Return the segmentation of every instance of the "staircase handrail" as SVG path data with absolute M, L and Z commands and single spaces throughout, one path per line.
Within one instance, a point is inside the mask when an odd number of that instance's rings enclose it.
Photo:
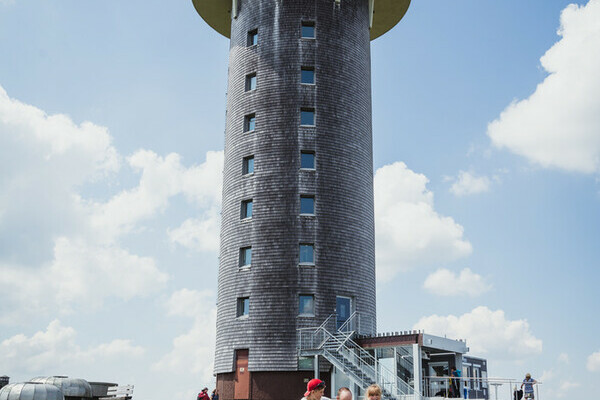
M 345 332 L 347 328 L 350 324 L 355 318 L 358 319 L 358 320 L 360 324 L 360 316 L 358 312 L 354 311 L 349 317 L 336 331 Z M 351 331 L 356 331 L 359 329 L 351 329 Z

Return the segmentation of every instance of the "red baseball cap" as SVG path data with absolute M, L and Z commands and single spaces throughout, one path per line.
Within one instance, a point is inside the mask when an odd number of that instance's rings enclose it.
M 307 390 L 304 395 L 304 397 L 305 397 L 309 396 L 310 392 L 317 389 L 324 388 L 325 388 L 325 384 L 326 383 L 319 379 L 314 379 L 310 380 L 307 385 Z

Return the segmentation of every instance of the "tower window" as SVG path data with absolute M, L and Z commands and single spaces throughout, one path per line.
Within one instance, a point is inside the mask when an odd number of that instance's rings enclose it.
M 247 75 L 246 74 L 245 87 L 245 91 L 249 91 L 254 90 L 256 89 L 257 77 L 256 73 L 252 73 Z
M 254 173 L 254 156 L 248 156 L 243 159 L 243 163 L 242 172 L 245 175 Z
M 252 46 L 257 45 L 258 35 L 258 29 L 255 29 L 248 31 L 247 40 L 247 46 Z
M 304 195 L 300 197 L 300 214 L 303 215 L 314 215 L 315 205 L 315 200 L 314 196 L 308 196 Z
M 248 200 L 242 201 L 241 206 L 241 219 L 247 219 L 252 218 L 253 201 L 252 202 L 252 199 Z
M 301 37 L 305 39 L 314 39 L 315 37 L 315 23 L 312 21 L 304 21 L 302 22 L 301 31 Z
M 315 154 L 314 152 L 306 151 L 302 151 L 301 154 L 301 168 L 304 169 L 315 169 Z
M 314 316 L 315 312 L 314 295 L 300 295 L 299 298 L 299 315 L 302 316 Z
M 314 108 L 302 108 L 301 111 L 301 125 L 308 126 L 314 126 L 315 124 L 315 113 Z
M 256 119 L 255 114 L 250 114 L 245 116 L 244 121 L 244 132 L 249 132 L 254 131 L 255 127 Z
M 243 297 L 237 299 L 237 314 L 236 312 L 237 317 L 249 316 L 249 297 Z
M 302 67 L 301 70 L 301 83 L 304 84 L 314 84 L 315 82 L 315 71 L 313 67 Z
M 314 265 L 314 245 L 312 244 L 300 244 L 299 249 L 300 253 L 299 256 L 299 260 L 301 265 Z
M 239 258 L 239 267 L 242 268 L 248 268 L 251 266 L 252 252 L 252 248 L 250 247 L 244 247 L 240 249 Z

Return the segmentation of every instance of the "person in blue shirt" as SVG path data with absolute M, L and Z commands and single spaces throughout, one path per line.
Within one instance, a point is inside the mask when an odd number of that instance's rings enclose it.
M 533 385 L 537 384 L 536 380 L 531 378 L 531 374 L 527 373 L 522 383 L 521 388 L 522 390 L 524 387 L 523 393 L 524 395 L 524 399 L 534 399 L 534 390 Z

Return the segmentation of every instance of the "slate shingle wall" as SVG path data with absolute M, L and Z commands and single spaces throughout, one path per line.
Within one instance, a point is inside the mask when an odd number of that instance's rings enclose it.
M 240 0 L 238 17 L 232 20 L 225 147 L 225 157 L 218 299 L 215 373 L 227 373 L 234 369 L 235 348 L 249 348 L 249 371 L 289 371 L 297 369 L 296 328 L 319 325 L 335 309 L 336 295 L 353 297 L 355 309 L 362 313 L 361 321 L 363 333 L 375 333 L 375 282 L 372 149 L 369 21 L 367 0 L 342 0 L 338 7 L 333 0 Z M 298 317 L 298 294 L 315 294 L 315 318 Z M 315 267 L 299 266 L 299 243 L 315 243 Z M 299 216 L 300 194 L 315 195 L 315 217 Z M 300 150 L 313 150 L 316 154 L 316 171 L 300 170 Z M 316 109 L 316 127 L 300 127 L 300 107 L 311 107 Z M 252 245 L 252 267 L 245 271 L 238 270 L 239 248 Z M 300 85 L 300 66 L 315 66 L 315 86 Z M 237 298 L 250 296 L 250 312 L 247 318 L 236 318 Z M 302 20 L 315 22 L 317 37 L 313 40 L 300 38 Z M 253 198 L 253 215 L 250 221 L 240 221 L 241 201 Z M 242 159 L 254 154 L 255 173 L 249 176 L 242 176 Z M 245 75 L 257 73 L 257 90 L 245 93 Z M 256 114 L 256 130 L 244 133 L 244 115 Z M 247 33 L 258 28 L 258 45 L 247 48 Z

